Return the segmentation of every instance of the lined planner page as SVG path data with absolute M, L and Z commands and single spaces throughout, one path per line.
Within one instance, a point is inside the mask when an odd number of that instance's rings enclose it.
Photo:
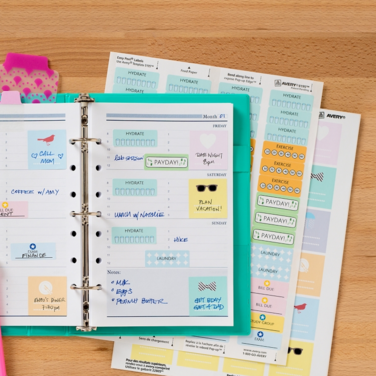
M 73 218 L 68 214 L 73 210 L 80 211 L 80 145 L 69 145 L 68 139 L 80 136 L 80 113 L 79 104 L 27 104 L 23 105 L 0 105 L 0 307 L 1 325 L 82 325 L 82 302 L 81 293 L 68 289 L 71 284 L 80 284 L 82 279 L 81 264 L 81 223 L 79 218 Z
M 96 326 L 200 326 L 233 325 L 233 109 L 232 104 L 116 104 L 94 103 L 89 106 L 90 137 L 102 138 L 102 145 L 89 145 L 90 211 L 101 211 L 103 217 L 90 219 L 90 284 L 102 284 L 103 290 L 90 292 L 90 324 Z

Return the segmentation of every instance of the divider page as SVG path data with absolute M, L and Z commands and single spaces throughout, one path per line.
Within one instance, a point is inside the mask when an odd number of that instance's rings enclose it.
M 314 148 L 323 86 L 321 82 L 187 63 L 111 52 L 105 92 L 126 93 L 194 93 L 198 94 L 211 93 L 247 93 L 250 98 L 251 146 L 252 163 L 251 196 L 251 242 L 252 256 L 251 273 L 251 327 L 253 331 L 262 330 L 265 334 L 262 342 L 257 336 L 249 337 L 246 343 L 239 337 L 197 339 L 193 338 L 177 338 L 168 342 L 186 351 L 197 351 L 215 356 L 221 351 L 230 357 L 276 364 L 286 364 L 288 345 L 290 335 L 303 234 Z
M 100 138 L 103 143 L 90 145 L 89 153 L 90 163 L 90 211 L 101 211 L 103 216 L 90 218 L 90 284 L 102 284 L 103 290 L 90 292 L 90 324 L 96 326 L 233 326 L 233 104 L 127 104 L 95 103 L 90 105 L 90 136 Z
M 344 245 L 348 212 L 360 119 L 361 115 L 327 110 L 321 110 L 310 189 L 303 244 L 303 250 L 300 263 L 297 292 L 286 366 L 271 365 L 225 357 L 207 355 L 174 350 L 175 346 L 174 342 L 168 347 L 163 337 L 151 338 L 138 343 L 123 337 L 115 342 L 112 364 L 114 368 L 164 375 L 192 375 L 192 370 L 196 376 L 210 376 L 214 375 L 277 376 L 285 375 L 298 376 L 326 376 L 328 372 Z M 252 330 L 251 336 L 237 337 L 245 344 L 252 338 L 258 336 L 260 343 L 265 343 L 268 334 L 263 330 Z M 159 341 L 160 347 L 156 347 Z
M 71 284 L 82 285 L 81 251 L 81 219 L 70 217 L 71 210 L 80 211 L 80 145 L 69 145 L 69 139 L 79 137 L 80 133 L 80 104 L 26 104 L 24 105 L 0 105 L 0 305 L 1 325 L 61 326 L 82 324 L 82 302 L 81 293 L 68 289 Z

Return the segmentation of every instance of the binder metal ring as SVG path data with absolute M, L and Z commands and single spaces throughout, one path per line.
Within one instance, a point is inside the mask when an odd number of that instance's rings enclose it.
M 97 144 L 101 144 L 101 139 L 99 138 L 77 138 L 75 139 L 71 139 L 69 140 L 70 144 L 74 145 L 77 142 L 96 142 Z
M 94 212 L 79 212 L 71 211 L 70 215 L 73 217 L 78 216 L 92 216 L 101 217 L 101 213 L 100 211 Z
M 84 286 L 78 287 L 77 285 L 73 284 L 70 287 L 70 289 L 77 290 L 102 290 L 102 285 L 99 284 L 95 286 Z

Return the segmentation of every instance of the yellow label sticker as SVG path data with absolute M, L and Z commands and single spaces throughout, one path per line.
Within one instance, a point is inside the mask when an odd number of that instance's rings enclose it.
M 224 358 L 223 371 L 224 373 L 240 375 L 249 376 L 263 376 L 264 372 L 265 364 L 261 363 L 248 361 L 229 358 Z
M 158 363 L 167 364 L 172 365 L 173 355 L 174 351 L 172 350 L 152 347 L 141 345 L 136 345 L 132 345 L 131 358 L 136 360 L 153 362 Z
M 227 218 L 227 179 L 189 179 L 189 218 Z
M 204 370 L 217 371 L 219 366 L 219 360 L 220 358 L 216 356 L 204 355 L 189 352 L 179 351 L 178 356 L 177 365 L 184 367 L 195 368 Z
M 270 365 L 269 372 L 268 376 L 284 376 L 288 375 L 305 376 L 309 376 L 311 372 L 311 365 L 313 350 L 313 343 L 291 340 L 289 344 L 289 351 L 286 366 L 282 366 Z
M 281 333 L 283 332 L 284 322 L 284 317 L 263 313 L 261 313 L 251 312 L 251 328 L 254 329 L 258 329 L 265 330 L 277 333 Z
M 32 316 L 67 316 L 67 277 L 58 276 L 48 277 L 34 276 L 28 276 L 28 314 Z

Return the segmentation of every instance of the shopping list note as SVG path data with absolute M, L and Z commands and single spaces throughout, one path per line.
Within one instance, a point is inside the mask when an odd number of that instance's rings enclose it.
M 231 104 L 187 104 L 151 105 L 133 104 L 131 110 L 127 104 L 97 104 L 91 107 L 92 133 L 101 138 L 103 145 L 92 145 L 90 149 L 93 193 L 90 199 L 90 206 L 102 212 L 102 218 L 93 220 L 90 227 L 91 245 L 91 259 L 95 261 L 91 268 L 91 281 L 95 284 L 101 283 L 105 292 L 91 297 L 91 324 L 104 326 L 141 325 L 154 326 L 233 325 L 233 169 L 233 129 Z
M 149 92 L 202 95 L 208 93 L 231 94 L 248 94 L 250 102 L 251 140 L 251 208 L 252 276 L 251 283 L 252 319 L 251 323 L 252 331 L 262 330 L 266 335 L 243 344 L 234 336 L 226 346 L 226 355 L 235 358 L 277 364 L 286 364 L 293 313 L 297 279 L 308 197 L 313 200 L 324 192 L 324 187 L 317 187 L 317 196 L 309 192 L 316 135 L 318 130 L 318 120 L 323 84 L 319 82 L 194 64 L 111 52 L 106 84 L 106 93 L 145 93 Z M 190 132 L 189 168 L 201 169 L 208 167 L 217 173 L 225 167 L 227 162 L 226 133 L 219 128 L 202 134 L 194 130 Z M 226 187 L 219 181 L 218 190 L 212 198 L 206 198 L 208 187 L 199 194 L 193 188 L 198 183 L 192 183 L 189 191 L 191 207 L 190 214 L 195 215 L 200 212 L 220 216 L 226 209 L 219 195 Z M 198 350 L 208 355 L 215 355 L 219 340 L 211 338 Z M 180 345 L 182 350 L 191 351 L 192 347 L 188 346 L 184 340 Z M 327 171 L 316 171 L 318 179 L 323 172 L 334 179 L 334 174 Z M 331 197 L 328 193 L 325 202 L 330 203 Z M 326 149 L 323 138 L 321 150 Z M 264 345 L 266 337 L 271 344 Z M 150 148 L 153 141 L 148 135 Z M 179 340 L 174 343 L 178 346 Z
M 328 373 L 334 323 L 334 317 L 337 301 L 352 179 L 360 120 L 360 115 L 334 111 L 322 110 L 323 118 L 319 123 L 319 128 L 326 127 L 325 136 L 318 134 L 314 160 L 318 171 L 325 167 L 334 169 L 336 173 L 332 187 L 333 201 L 330 207 L 322 208 L 320 202 L 308 206 L 305 226 L 303 248 L 300 263 L 297 294 L 294 302 L 292 328 L 287 353 L 287 362 L 286 366 L 264 364 L 254 361 L 235 359 L 228 356 L 229 338 L 217 337 L 215 342 L 205 338 L 195 337 L 185 338 L 185 351 L 176 347 L 176 338 L 155 338 L 135 337 L 131 339 L 123 337 L 115 342 L 112 364 L 113 368 L 163 375 L 189 375 L 193 372 L 199 376 L 221 375 L 278 376 L 284 375 L 299 376 L 324 376 Z M 276 304 L 274 313 L 256 313 L 258 303 L 272 306 L 277 301 L 268 297 L 268 303 L 263 301 L 265 294 L 261 293 L 258 302 L 252 301 L 252 319 L 255 323 L 249 336 L 238 337 L 238 343 L 245 353 L 252 346 L 275 348 L 280 346 L 281 337 L 278 333 L 279 323 L 278 309 L 284 308 Z M 285 294 L 281 284 L 275 284 L 268 275 L 266 280 L 256 278 L 253 270 L 253 289 L 257 288 L 261 292 L 267 291 L 277 299 Z M 258 252 L 255 257 L 263 255 L 271 258 L 281 256 L 282 248 L 270 254 Z M 330 150 L 330 159 L 325 144 L 337 145 L 335 154 Z M 204 349 L 211 349 L 212 355 L 202 353 Z M 326 224 L 327 232 L 323 231 L 322 220 Z M 312 177 L 311 189 L 316 179 Z M 324 174 L 321 183 L 326 183 Z

